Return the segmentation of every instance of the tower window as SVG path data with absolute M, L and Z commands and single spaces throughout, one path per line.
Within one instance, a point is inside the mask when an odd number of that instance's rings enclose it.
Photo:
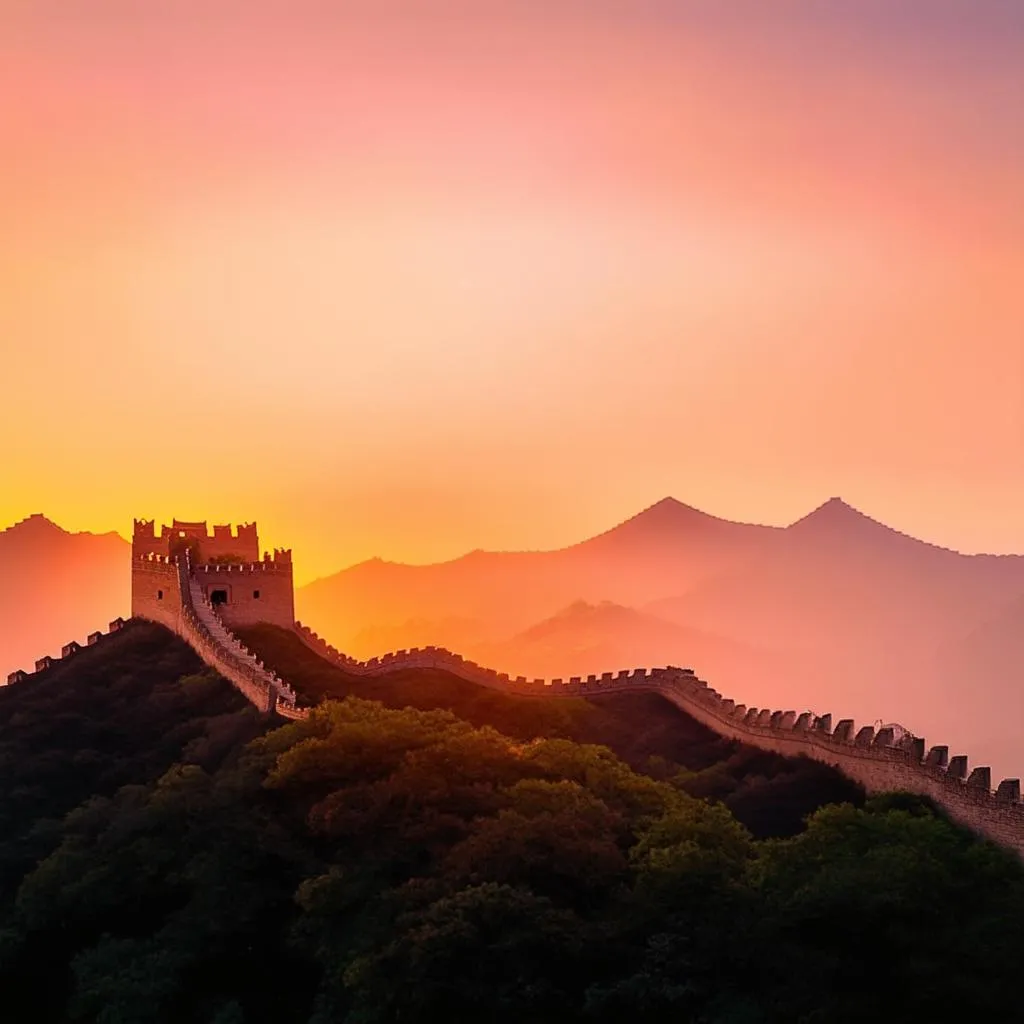
M 157 599 L 162 601 L 163 597 L 163 590 L 158 590 L 157 593 Z
M 254 599 L 259 599 L 260 597 L 260 590 L 257 589 L 253 591 L 253 595 Z

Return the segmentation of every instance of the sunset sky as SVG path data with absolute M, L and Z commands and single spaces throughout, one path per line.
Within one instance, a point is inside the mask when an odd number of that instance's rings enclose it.
M 0 526 L 40 510 L 70 529 L 130 531 L 132 516 L 258 520 L 265 542 L 294 547 L 300 581 L 372 555 L 426 562 L 476 548 L 551 548 L 601 530 L 669 494 L 720 516 L 785 523 L 836 494 L 898 528 L 962 550 L 1024 551 L 1024 9 L 1020 0 L 673 3 L 642 0 L 310 3 L 0 0 L 0 329 L 2 368 Z

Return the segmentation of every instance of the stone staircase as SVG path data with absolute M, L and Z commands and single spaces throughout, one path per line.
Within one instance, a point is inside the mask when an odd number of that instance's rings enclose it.
M 252 703 L 262 711 L 275 712 L 286 718 L 305 718 L 309 711 L 297 707 L 295 691 L 261 661 L 227 628 L 192 575 L 190 561 L 187 554 L 177 563 L 177 571 L 181 610 L 176 630 L 193 648 L 205 662 L 223 675 Z

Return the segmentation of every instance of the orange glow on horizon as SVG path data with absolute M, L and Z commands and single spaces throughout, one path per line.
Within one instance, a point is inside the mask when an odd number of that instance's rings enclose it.
M 673 11 L 656 4 L 486 4 L 360 5 L 314 16 L 266 2 L 157 10 L 44 1 L 0 11 L 0 89 L 0 140 L 15 154 L 0 195 L 4 409 L 0 525 L 41 510 L 67 528 L 130 533 L 131 516 L 258 520 L 264 545 L 294 548 L 298 583 L 373 555 L 422 563 L 475 548 L 554 548 L 607 528 L 667 494 L 726 518 L 785 524 L 835 493 L 899 529 L 962 550 L 1024 551 L 1024 308 L 1019 285 L 1024 278 L 1024 15 L 1001 3 L 940 4 L 912 23 L 881 4 L 737 5 L 734 15 Z

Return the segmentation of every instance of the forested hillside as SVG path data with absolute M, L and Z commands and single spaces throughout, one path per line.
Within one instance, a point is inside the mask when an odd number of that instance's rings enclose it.
M 955 828 L 914 797 L 885 797 L 864 803 L 850 783 L 818 766 L 768 757 L 716 739 L 669 705 L 630 697 L 544 704 L 478 690 L 437 672 L 358 683 L 272 630 L 256 638 L 310 702 L 328 698 L 309 719 L 284 726 L 264 721 L 167 631 L 135 623 L 48 673 L 0 692 L 0 996 L 4 1021 L 202 1024 L 448 1021 L 757 1024 L 929 1020 L 1020 1021 L 1015 971 L 1024 947 L 1024 870 L 1015 857 Z

